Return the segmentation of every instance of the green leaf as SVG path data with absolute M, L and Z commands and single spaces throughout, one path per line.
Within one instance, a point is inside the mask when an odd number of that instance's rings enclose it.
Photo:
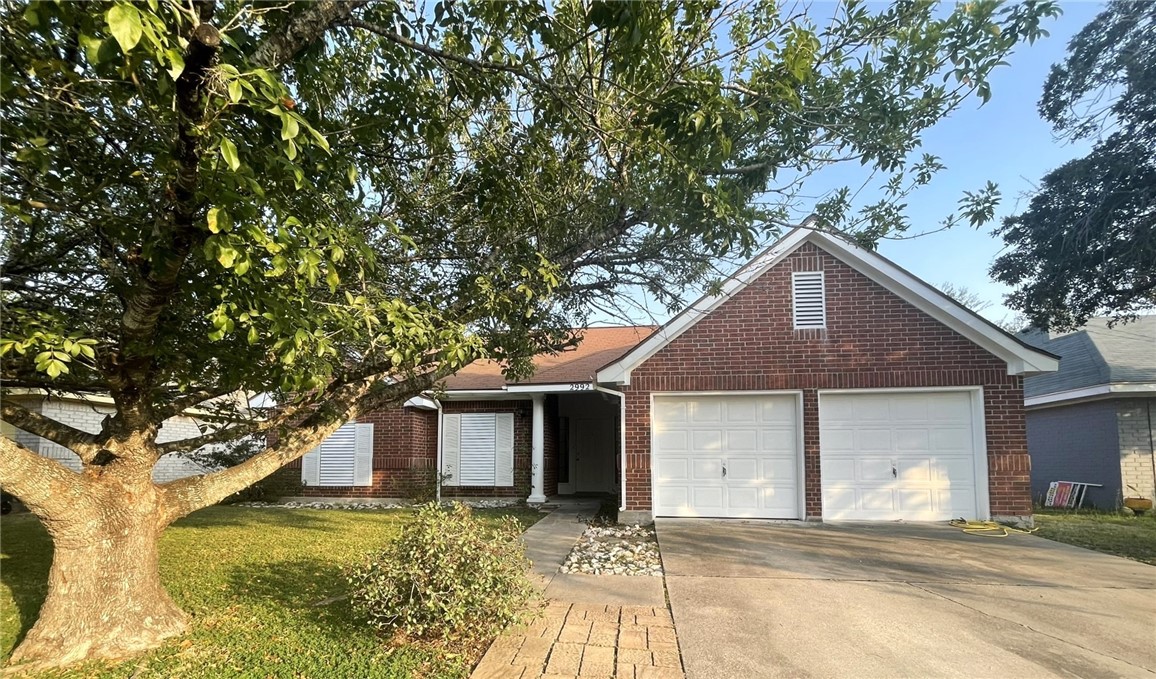
M 297 137 L 300 130 L 299 125 L 293 116 L 286 112 L 281 112 L 282 129 L 281 136 L 282 140 L 291 140 Z
M 231 171 L 236 171 L 240 166 L 240 161 L 237 148 L 233 142 L 226 137 L 221 138 L 220 150 L 221 154 Z
M 210 232 L 214 233 L 219 233 L 223 230 L 228 230 L 228 215 L 219 207 L 213 207 L 208 210 L 207 215 L 207 222 Z
M 185 67 L 185 63 L 182 54 L 178 51 L 174 49 L 168 49 L 165 53 L 169 60 L 170 66 L 167 70 L 173 80 L 177 80 L 183 72 Z
M 230 245 L 219 245 L 217 250 L 216 259 L 221 265 L 227 269 L 232 267 L 239 253 Z
M 113 5 L 106 14 L 106 19 L 111 32 L 125 54 L 130 51 L 139 43 L 142 34 L 142 23 L 139 11 L 135 6 L 127 3 Z
M 236 103 L 240 101 L 242 94 L 242 89 L 241 82 L 237 80 L 231 80 L 227 86 L 229 98 L 231 102 Z

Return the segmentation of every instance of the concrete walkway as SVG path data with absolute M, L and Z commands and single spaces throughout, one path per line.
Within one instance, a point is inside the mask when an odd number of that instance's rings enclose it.
M 599 677 L 623 679 L 683 679 L 682 663 L 669 609 L 666 605 L 663 578 L 643 576 L 564 574 L 558 570 L 587 525 L 583 520 L 597 512 L 598 502 L 564 504 L 525 532 L 527 552 L 548 603 L 543 616 L 528 625 L 512 628 L 496 639 L 471 676 L 475 679 L 555 679 L 563 677 Z

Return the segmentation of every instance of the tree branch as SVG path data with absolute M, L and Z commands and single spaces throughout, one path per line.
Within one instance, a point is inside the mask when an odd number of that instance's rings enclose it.
M 0 437 L 0 487 L 19 498 L 33 513 L 40 517 L 52 516 L 58 522 L 69 513 L 70 509 L 91 503 L 84 478 L 51 458 L 42 456 L 7 438 Z
M 523 66 L 478 60 L 467 56 L 453 54 L 413 40 L 386 28 L 358 19 L 349 19 L 341 23 L 348 26 L 365 30 L 385 38 L 399 45 L 437 59 L 451 62 L 477 69 L 510 73 L 545 89 L 556 89 L 539 77 L 527 71 Z
M 298 15 L 284 28 L 278 33 L 269 37 L 257 47 L 250 60 L 254 65 L 272 69 L 279 68 L 299 52 L 321 38 L 328 29 L 350 15 L 358 7 L 367 4 L 368 0 L 319 0 Z
M 242 463 L 224 470 L 205 475 L 181 479 L 159 486 L 165 507 L 163 526 L 198 509 L 217 503 L 232 494 L 262 479 L 315 447 L 344 423 L 362 413 L 400 405 L 410 398 L 431 388 L 455 370 L 443 365 L 429 372 L 401 381 L 387 384 L 377 379 L 352 386 L 344 393 L 323 404 L 296 426 L 274 447 L 270 447 Z
M 97 436 L 69 426 L 36 412 L 29 410 L 8 396 L 0 401 L 0 413 L 5 421 L 20 429 L 65 447 L 77 454 L 85 464 L 90 464 L 100 448 Z

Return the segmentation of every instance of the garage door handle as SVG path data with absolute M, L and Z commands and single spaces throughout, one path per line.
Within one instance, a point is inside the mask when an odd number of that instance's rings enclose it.
M 726 479 L 727 473 L 726 464 L 722 464 L 722 477 Z

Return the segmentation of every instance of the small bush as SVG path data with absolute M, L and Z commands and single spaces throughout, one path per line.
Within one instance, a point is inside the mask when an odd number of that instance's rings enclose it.
M 348 575 L 354 609 L 367 618 L 372 627 L 387 633 L 403 632 L 411 638 L 452 642 L 469 642 L 493 637 L 509 624 L 519 620 L 536 591 L 528 576 L 529 566 L 517 521 L 509 516 L 495 529 L 474 518 L 468 507 L 456 503 L 446 510 L 430 503 L 417 509 L 412 521 L 403 527 L 399 538 Z

